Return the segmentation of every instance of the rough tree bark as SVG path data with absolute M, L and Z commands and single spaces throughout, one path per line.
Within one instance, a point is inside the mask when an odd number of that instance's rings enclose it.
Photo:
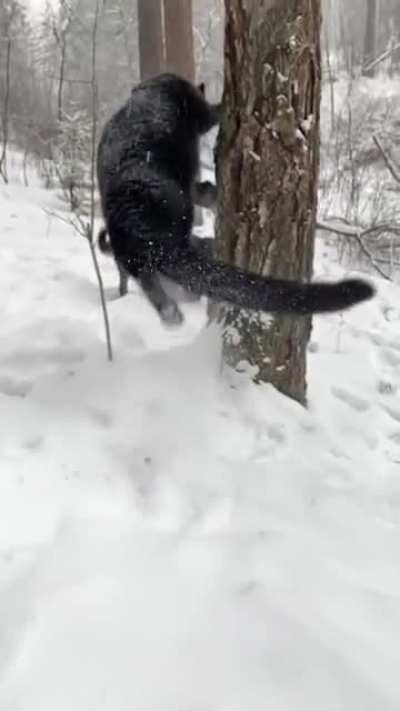
M 304 280 L 310 280 L 313 260 L 319 161 L 319 127 L 321 70 L 320 37 L 321 13 L 320 0 L 226 0 L 224 114 L 217 149 L 217 179 L 219 190 L 219 206 L 217 224 L 217 252 L 223 260 L 261 274 Z M 306 351 L 311 329 L 311 319 L 307 317 L 271 316 L 229 308 L 224 310 L 223 347 L 225 362 L 236 368 L 243 360 L 257 367 L 256 382 L 270 382 L 286 394 L 304 403 L 306 399 Z

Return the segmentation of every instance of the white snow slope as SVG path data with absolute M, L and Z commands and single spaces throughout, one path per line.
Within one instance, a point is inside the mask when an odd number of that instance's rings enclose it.
M 37 186 L 26 188 L 17 179 L 0 189 L 0 253 L 0 711 L 399 711 L 400 702 L 400 288 L 378 280 L 378 298 L 345 314 L 315 319 L 309 366 L 310 406 L 308 412 L 268 387 L 254 387 L 245 376 L 221 375 L 215 334 L 205 327 L 204 304 L 185 305 L 186 324 L 181 330 L 166 330 L 133 283 L 129 297 L 116 301 L 116 273 L 112 261 L 102 256 L 116 355 L 115 364 L 107 364 L 97 290 L 86 243 L 62 222 L 48 218 L 42 208 L 58 205 L 55 197 Z M 339 276 L 341 270 L 321 255 L 317 275 Z

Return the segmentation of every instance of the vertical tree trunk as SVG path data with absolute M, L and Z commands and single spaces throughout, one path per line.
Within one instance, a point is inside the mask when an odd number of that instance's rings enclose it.
M 192 0 L 138 0 L 139 48 L 141 72 L 141 80 L 165 71 L 174 72 L 194 82 L 195 75 Z
M 193 26 L 192 0 L 163 0 L 164 4 L 165 29 L 166 47 L 166 64 L 167 70 L 178 74 L 193 82 L 195 77 Z
M 194 42 L 193 33 L 193 23 L 192 0 L 163 0 L 166 55 L 166 70 L 172 72 L 184 77 L 190 81 L 195 82 Z M 195 227 L 203 224 L 202 212 L 200 208 L 196 206 L 194 216 Z
M 139 51 L 140 63 L 140 73 L 142 81 L 165 70 L 165 53 L 164 30 L 162 4 L 162 0 L 138 0 Z
M 9 25 L 7 29 L 6 48 L 5 73 L 5 88 L 1 119 L 2 127 L 2 144 L 0 154 L 0 175 L 6 184 L 8 183 L 7 166 L 7 155 L 9 132 L 9 117 L 11 82 L 11 30 Z
M 312 275 L 319 161 L 319 124 L 321 71 L 320 38 L 321 15 L 320 0 L 226 0 L 224 114 L 217 148 L 217 180 L 219 191 L 219 213 L 217 221 L 217 252 L 222 259 L 260 274 L 308 281 Z M 248 312 L 228 307 L 224 313 L 223 348 L 225 361 L 234 367 L 244 360 L 257 367 L 256 382 L 270 382 L 283 392 L 301 402 L 306 400 L 306 350 L 311 328 L 311 319 L 307 317 L 273 316 Z
M 63 96 L 64 76 L 65 72 L 66 52 L 66 34 L 62 31 L 60 42 L 60 59 L 59 74 L 57 96 L 57 112 L 58 120 L 61 124 L 63 117 Z
M 364 75 L 372 77 L 375 73 L 375 67 L 373 66 L 369 69 L 369 64 L 376 58 L 377 54 L 378 19 L 378 0 L 367 0 L 367 12 L 366 27 L 364 47 L 364 62 L 365 68 L 363 72 Z

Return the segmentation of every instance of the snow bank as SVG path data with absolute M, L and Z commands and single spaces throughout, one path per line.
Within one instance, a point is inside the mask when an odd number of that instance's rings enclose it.
M 217 335 L 205 326 L 204 304 L 185 305 L 186 324 L 180 331 L 167 331 L 133 283 L 127 298 L 116 301 L 117 279 L 112 260 L 102 257 L 117 359 L 113 365 L 107 364 L 97 293 L 86 244 L 66 225 L 48 217 L 41 208 L 55 205 L 55 199 L 35 185 L 26 189 L 17 184 L 1 186 L 0 511 L 0 711 L 266 711 L 392 711 L 399 709 L 398 640 L 400 632 L 400 289 L 378 281 L 379 298 L 346 314 L 316 319 L 310 349 L 309 412 L 269 388 L 253 386 L 239 375 L 220 374 Z M 337 277 L 341 270 L 321 256 L 318 273 Z

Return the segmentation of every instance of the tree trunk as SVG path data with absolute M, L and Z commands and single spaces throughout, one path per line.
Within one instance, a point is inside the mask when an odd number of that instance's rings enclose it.
M 138 0 L 139 48 L 141 72 L 141 80 L 156 75 L 163 71 L 173 72 L 193 81 L 195 77 L 193 22 L 192 4 L 191 0 Z
M 192 0 L 163 0 L 164 4 L 165 29 L 166 47 L 166 66 L 167 70 L 178 74 L 193 82 L 195 77 L 193 26 Z
M 60 47 L 60 61 L 59 74 L 57 96 L 57 110 L 58 120 L 61 124 L 63 117 L 63 92 L 64 80 L 66 57 L 66 35 L 63 31 L 61 34 Z
M 11 47 L 10 24 L 7 29 L 6 46 L 6 59 L 5 63 L 6 67 L 5 82 L 5 88 L 2 114 L 1 118 L 2 128 L 2 144 L 0 154 L 0 175 L 5 183 L 8 184 L 7 165 L 7 154 L 9 134 L 9 118 L 11 83 Z
M 163 0 L 165 33 L 166 61 L 166 70 L 175 73 L 193 82 L 195 81 L 194 45 L 193 30 L 193 23 L 192 0 Z M 199 226 L 203 224 L 202 209 L 196 206 L 194 214 L 194 225 Z
M 367 12 L 366 27 L 364 47 L 364 64 L 365 68 L 363 72 L 363 75 L 372 77 L 375 73 L 375 66 L 369 67 L 377 55 L 378 18 L 378 0 L 367 0 Z
M 138 0 L 139 51 L 140 63 L 140 73 L 142 81 L 143 80 L 156 75 L 165 70 L 165 50 L 163 21 L 162 0 Z
M 321 71 L 320 38 L 321 15 L 320 0 L 226 0 L 224 111 L 217 151 L 217 179 L 219 194 L 219 206 L 217 224 L 217 252 L 221 259 L 259 274 L 309 281 L 312 273 L 316 216 L 319 158 L 319 124 Z M 306 399 L 306 351 L 311 329 L 311 318 L 258 314 L 229 307 L 224 310 L 223 349 L 225 362 L 237 368 L 244 360 L 257 368 L 255 382 L 270 382 L 284 393 L 304 403 Z

